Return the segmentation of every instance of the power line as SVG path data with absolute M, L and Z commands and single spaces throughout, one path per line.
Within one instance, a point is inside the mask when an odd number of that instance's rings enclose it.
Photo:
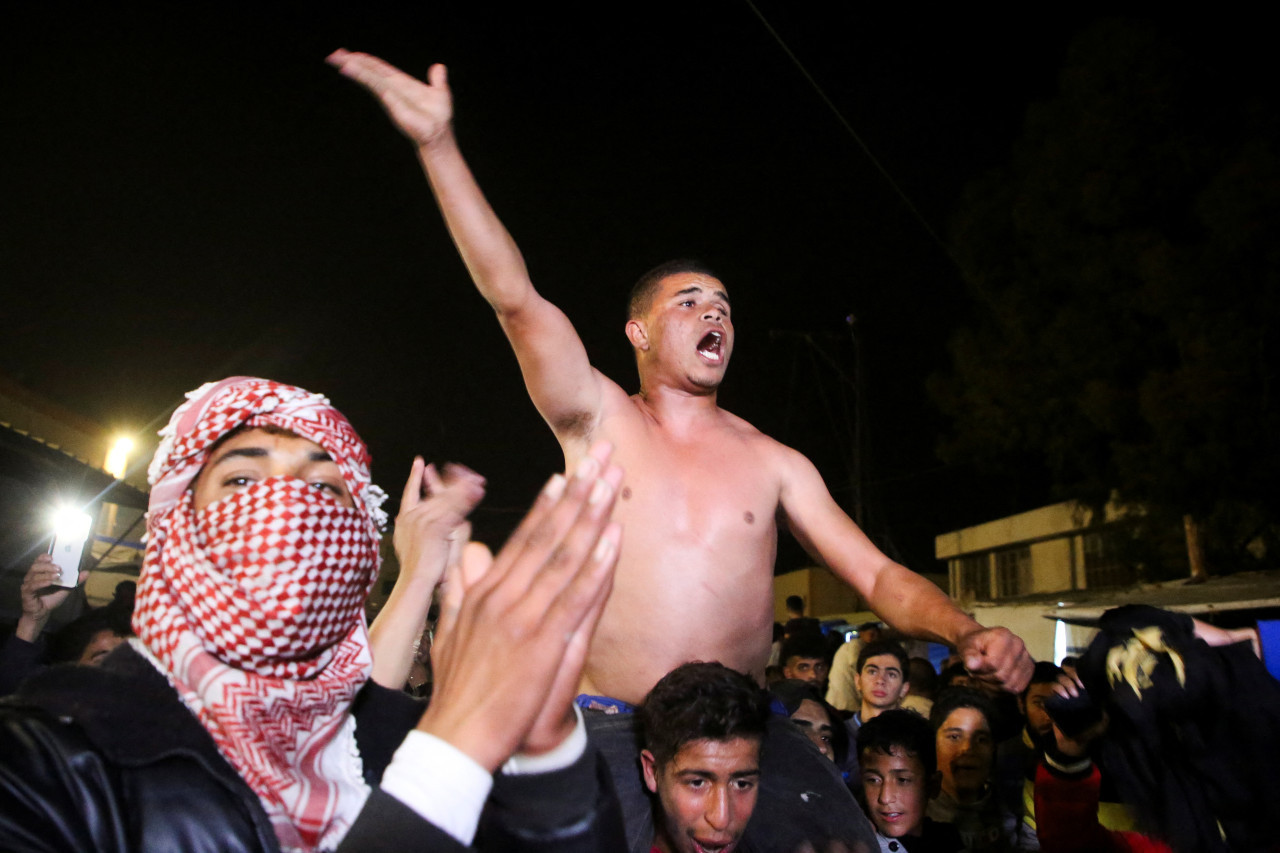
M 906 206 L 921 226 L 952 263 L 958 268 L 958 263 L 945 243 L 882 164 L 803 64 L 765 17 L 752 0 L 745 0 L 746 3 L 817 94 Z

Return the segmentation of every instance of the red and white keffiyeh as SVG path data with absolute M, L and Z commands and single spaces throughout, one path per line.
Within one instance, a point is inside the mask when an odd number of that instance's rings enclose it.
M 224 755 L 258 795 L 285 851 L 336 848 L 368 797 L 349 707 L 372 669 L 362 605 L 377 574 L 383 492 L 370 482 L 367 449 L 347 420 L 321 396 L 267 380 L 237 377 L 197 388 L 172 416 L 149 472 L 152 486 L 147 521 L 148 541 L 133 620 L 139 644 L 167 676 L 189 708 L 198 716 Z M 273 476 L 195 511 L 190 487 L 219 438 L 240 427 L 284 428 L 323 447 L 336 462 L 356 505 L 351 509 L 300 480 Z

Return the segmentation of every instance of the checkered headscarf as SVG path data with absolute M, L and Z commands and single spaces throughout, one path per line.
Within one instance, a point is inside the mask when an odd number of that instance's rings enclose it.
M 377 574 L 383 492 L 370 482 L 367 449 L 347 420 L 321 396 L 267 380 L 237 377 L 197 388 L 172 416 L 149 472 L 152 486 L 147 522 L 148 540 L 134 620 L 139 646 L 158 665 L 211 734 L 223 754 L 259 796 L 285 851 L 336 848 L 367 798 L 349 707 L 372 668 L 362 604 Z M 217 441 L 236 429 L 268 426 L 283 428 L 322 447 L 337 464 L 355 505 L 350 509 L 298 479 L 271 476 L 195 511 L 191 486 Z

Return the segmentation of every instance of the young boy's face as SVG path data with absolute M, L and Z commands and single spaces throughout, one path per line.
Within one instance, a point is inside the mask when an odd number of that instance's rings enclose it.
M 907 753 L 901 746 L 893 746 L 891 755 L 872 748 L 862 752 L 859 757 L 864 793 L 869 813 L 879 832 L 885 837 L 894 838 L 921 835 L 928 798 L 928 784 L 923 763 L 917 756 Z

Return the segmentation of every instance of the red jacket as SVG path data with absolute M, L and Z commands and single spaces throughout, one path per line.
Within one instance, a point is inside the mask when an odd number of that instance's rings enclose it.
M 1082 775 L 1068 775 L 1052 769 L 1042 762 L 1037 768 L 1035 782 L 1035 816 L 1042 853 L 1172 853 L 1172 848 L 1163 842 L 1135 832 L 1116 832 L 1102 827 L 1098 821 L 1100 774 L 1095 765 L 1090 765 L 1089 771 Z

